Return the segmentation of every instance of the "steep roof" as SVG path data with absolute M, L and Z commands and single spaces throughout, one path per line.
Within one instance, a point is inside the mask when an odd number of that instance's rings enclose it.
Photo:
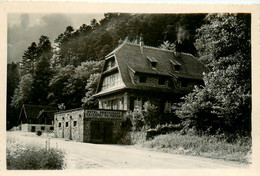
M 34 118 L 38 118 L 43 115 L 44 112 L 49 118 L 53 118 L 54 116 L 54 112 L 58 111 L 57 110 L 57 108 L 52 106 L 35 105 L 24 104 L 22 108 L 23 113 L 24 111 L 25 116 L 27 119 Z
M 137 72 L 147 73 L 161 75 L 170 76 L 174 76 L 178 78 L 202 79 L 203 75 L 202 72 L 208 72 L 207 67 L 190 54 L 180 53 L 180 56 L 176 57 L 176 54 L 172 51 L 147 46 L 143 46 L 143 53 L 142 53 L 138 44 L 134 44 L 125 42 L 119 50 L 115 50 L 114 55 L 115 53 L 118 64 L 120 70 L 122 74 L 123 80 L 127 87 L 131 86 L 132 83 L 130 78 L 128 72 L 129 67 Z M 149 61 L 149 58 L 154 58 L 157 62 L 156 69 L 151 68 Z M 181 65 L 181 69 L 179 71 L 175 71 L 172 67 L 172 63 L 178 63 Z
M 168 50 L 147 46 L 142 46 L 142 50 L 139 44 L 134 44 L 126 41 L 107 55 L 106 59 L 108 59 L 114 55 L 117 61 L 119 72 L 121 73 L 125 88 L 130 88 L 144 90 L 151 90 L 151 87 L 133 83 L 130 76 L 130 72 L 147 74 L 151 74 L 159 76 L 181 78 L 194 79 L 201 80 L 203 77 L 203 72 L 208 72 L 208 68 L 194 57 L 193 55 L 185 53 L 180 53 L 177 57 L 175 52 Z M 179 71 L 175 71 L 173 67 L 174 65 L 179 65 L 180 67 Z M 172 88 L 162 88 L 158 88 L 162 91 L 166 91 Z M 155 62 L 156 68 L 151 67 L 151 62 Z M 103 93 L 102 91 L 98 95 Z

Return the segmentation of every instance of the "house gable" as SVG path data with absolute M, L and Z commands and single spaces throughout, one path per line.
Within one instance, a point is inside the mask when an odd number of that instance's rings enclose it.
M 56 107 L 50 106 L 34 105 L 24 104 L 21 109 L 20 115 L 19 119 L 20 119 L 22 123 L 43 123 L 50 124 L 54 117 L 54 112 L 58 112 L 57 111 Z

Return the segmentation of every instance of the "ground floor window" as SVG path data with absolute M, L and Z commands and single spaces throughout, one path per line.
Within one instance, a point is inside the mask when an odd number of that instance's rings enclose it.
M 33 126 L 31 128 L 31 132 L 35 132 L 36 128 L 37 127 Z
M 41 130 L 45 130 L 45 127 L 43 126 L 41 126 Z
M 142 103 L 140 98 L 138 98 L 134 100 L 134 110 L 141 110 L 142 108 Z
M 172 113 L 172 103 L 168 101 L 167 100 L 164 104 L 164 113 Z
M 58 126 L 61 127 L 61 123 L 60 122 Z
M 50 127 L 50 130 L 53 131 L 54 129 L 54 127 Z

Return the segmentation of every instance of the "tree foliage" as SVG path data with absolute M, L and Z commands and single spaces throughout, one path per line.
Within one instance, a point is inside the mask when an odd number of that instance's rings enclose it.
M 241 135 L 250 134 L 251 126 L 250 122 L 251 116 L 251 95 L 250 58 L 250 24 L 250 15 L 224 14 L 210 14 L 205 19 L 207 23 L 197 30 L 198 33 L 196 43 L 200 56 L 200 60 L 207 64 L 211 69 L 210 73 L 205 73 L 204 78 L 205 85 L 202 87 L 196 87 L 193 92 L 184 97 L 184 102 L 179 104 L 179 108 L 177 111 L 177 115 L 183 119 L 183 123 L 186 128 L 193 128 L 196 132 L 218 133 L 237 133 Z

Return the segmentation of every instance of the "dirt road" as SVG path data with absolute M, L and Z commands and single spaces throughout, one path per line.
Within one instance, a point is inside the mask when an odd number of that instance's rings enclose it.
M 134 146 L 114 145 L 107 145 L 95 144 L 83 143 L 71 141 L 66 141 L 62 139 L 50 138 L 50 147 L 56 147 L 65 151 L 66 155 L 67 169 L 98 169 L 96 168 L 111 169 L 125 168 L 132 169 L 134 168 L 139 169 L 167 169 L 176 169 L 199 168 L 247 168 L 248 165 L 220 160 L 189 156 L 173 154 L 151 151 L 145 149 L 141 149 Z M 47 138 L 43 137 L 37 137 L 34 133 L 8 132 L 6 137 L 19 137 L 20 140 L 27 143 L 32 143 L 39 144 L 44 146 Z

